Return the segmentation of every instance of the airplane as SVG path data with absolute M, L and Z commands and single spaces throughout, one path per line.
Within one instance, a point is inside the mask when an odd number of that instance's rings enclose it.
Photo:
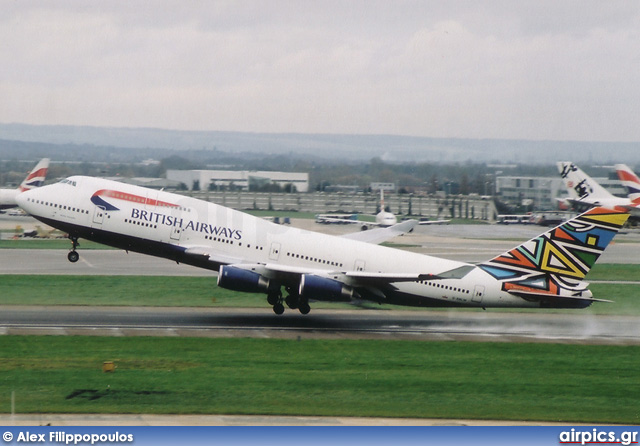
M 44 182 L 48 170 L 50 159 L 45 158 L 40 160 L 34 168 L 22 182 L 18 188 L 14 189 L 0 189 L 0 209 L 8 209 L 17 207 L 16 198 L 17 195 L 27 190 L 41 186 Z
M 370 222 L 358 220 L 358 214 L 322 214 L 316 215 L 316 222 L 323 224 L 360 224 L 362 230 L 367 230 L 371 227 L 377 227 L 386 228 L 397 224 L 397 218 L 393 213 L 386 211 L 384 203 L 384 193 L 383 189 L 380 189 L 380 210 L 375 216 L 375 222 Z M 418 221 L 418 225 L 448 224 L 451 220 L 424 220 L 422 219 Z
M 631 168 L 624 164 L 617 164 L 614 166 L 619 179 L 627 189 L 628 194 L 628 198 L 634 203 L 640 204 L 640 178 L 635 174 Z
M 568 203 L 578 207 L 604 206 L 609 208 L 622 207 L 630 211 L 631 215 L 636 219 L 640 214 L 640 199 L 632 200 L 628 198 L 615 196 L 605 189 L 590 177 L 572 162 L 558 162 L 557 165 L 559 172 L 569 193 Z
M 422 307 L 444 306 L 449 307 L 583 308 L 602 299 L 595 299 L 583 279 L 629 216 L 624 209 L 594 208 L 543 234 L 485 262 L 475 265 L 382 246 L 367 238 L 378 231 L 378 239 L 388 237 L 390 228 L 381 228 L 340 237 L 275 224 L 230 208 L 189 197 L 93 177 L 72 176 L 57 183 L 24 192 L 17 197 L 19 206 L 41 222 L 67 233 L 72 245 L 67 260 L 78 262 L 78 240 L 82 238 L 118 248 L 164 258 L 218 272 L 217 283 L 219 287 L 237 291 L 265 294 L 275 314 L 283 314 L 286 305 L 307 315 L 312 301 L 370 302 Z M 416 221 L 406 221 L 398 231 L 405 231 Z

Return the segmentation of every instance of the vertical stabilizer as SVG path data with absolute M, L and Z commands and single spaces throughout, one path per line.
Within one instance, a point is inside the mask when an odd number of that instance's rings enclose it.
M 628 198 L 635 204 L 640 204 L 640 178 L 633 172 L 631 168 L 624 164 L 616 164 L 615 167 L 617 175 L 620 180 L 626 188 L 628 193 Z
M 20 193 L 21 192 L 32 189 L 36 187 L 40 187 L 45 181 L 49 166 L 50 161 L 47 157 L 41 160 L 27 176 L 20 185 L 18 189 Z
M 615 198 L 613 195 L 601 186 L 572 162 L 557 162 L 558 170 L 569 193 L 570 198 L 574 200 L 588 202 L 594 202 L 605 199 Z
M 501 282 L 504 291 L 528 297 L 550 296 L 588 300 L 586 285 L 581 282 L 630 215 L 622 210 L 614 210 L 602 207 L 596 207 L 488 261 L 477 266 Z

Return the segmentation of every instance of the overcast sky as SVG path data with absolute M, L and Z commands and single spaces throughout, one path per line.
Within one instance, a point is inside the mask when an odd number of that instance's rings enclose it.
M 0 0 L 0 122 L 263 132 L 390 134 L 440 137 L 542 139 L 598 141 L 640 141 L 640 1 L 590 0 L 418 1 L 331 0 L 251 1 L 174 1 Z

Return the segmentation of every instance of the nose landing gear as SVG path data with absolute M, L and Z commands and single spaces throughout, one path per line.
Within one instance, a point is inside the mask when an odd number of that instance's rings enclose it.
M 69 235 L 68 237 L 71 241 L 72 245 L 72 249 L 68 254 L 68 260 L 73 263 L 77 262 L 79 259 L 79 255 L 76 250 L 76 249 L 79 245 L 78 241 L 78 237 L 76 236 Z

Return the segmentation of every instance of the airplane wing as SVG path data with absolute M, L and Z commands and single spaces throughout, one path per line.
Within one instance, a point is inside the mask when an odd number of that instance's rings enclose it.
M 358 220 L 357 214 L 353 214 L 342 216 L 343 217 L 338 216 L 326 215 L 321 214 L 315 216 L 316 223 L 331 224 L 353 224 L 364 223 Z
M 364 230 L 370 227 L 380 226 L 380 224 L 376 222 L 370 221 L 364 221 L 352 218 L 346 218 L 328 217 L 320 216 L 316 218 L 316 223 L 329 224 L 356 224 L 361 225 L 362 229 Z
M 300 277 L 304 275 L 313 275 L 333 280 L 355 288 L 360 287 L 367 287 L 387 285 L 397 282 L 411 282 L 427 280 L 439 280 L 463 277 L 476 267 L 471 265 L 467 265 L 448 271 L 437 274 L 425 273 L 389 273 L 358 271 L 329 271 L 322 269 L 266 263 L 268 264 L 235 264 L 231 266 L 243 269 L 247 269 L 258 272 L 271 279 L 292 280 L 290 281 L 299 282 Z
M 419 220 L 419 225 L 439 225 L 448 224 L 452 221 L 450 220 L 421 220 L 420 222 Z
M 366 242 L 374 244 L 379 244 L 398 236 L 413 230 L 418 223 L 416 220 L 408 220 L 392 226 L 384 228 L 378 228 L 371 230 L 346 234 L 341 236 L 344 238 Z
M 200 258 L 219 265 L 224 264 L 236 264 L 243 263 L 245 260 L 241 258 L 237 257 L 223 255 L 215 251 L 212 247 L 203 245 L 204 246 L 188 246 L 184 247 L 183 255 L 195 258 Z

